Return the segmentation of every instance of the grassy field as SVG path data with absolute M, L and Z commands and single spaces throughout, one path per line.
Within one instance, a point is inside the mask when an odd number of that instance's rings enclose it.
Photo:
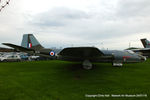
M 102 63 L 94 64 L 94 69 L 90 70 L 86 70 L 82 69 L 82 66 L 78 63 L 74 63 L 62 61 L 53 60 L 51 61 L 24 62 L 4 63 L 0 63 L 0 100 L 138 100 L 150 100 L 150 60 L 143 63 L 131 64 L 125 64 L 122 68 L 116 67 L 112 67 L 111 64 L 104 64 Z M 111 95 L 112 94 L 128 94 L 132 95 L 137 94 L 147 94 L 148 97 L 139 97 L 137 98 L 133 97 L 129 98 L 125 97 L 120 98 L 106 97 L 85 97 L 85 95 L 96 95 L 101 93 L 102 95 L 107 94 Z

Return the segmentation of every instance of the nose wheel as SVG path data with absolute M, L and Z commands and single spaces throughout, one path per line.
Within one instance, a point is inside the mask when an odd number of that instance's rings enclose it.
M 84 69 L 88 70 L 92 69 L 92 63 L 88 60 L 84 60 L 82 64 Z
M 111 64 L 115 67 L 122 67 L 124 65 L 121 63 L 114 62 Z

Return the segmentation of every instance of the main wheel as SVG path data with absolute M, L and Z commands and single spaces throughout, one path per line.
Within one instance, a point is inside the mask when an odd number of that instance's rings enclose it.
M 124 65 L 122 63 L 118 63 L 114 62 L 111 64 L 115 67 L 122 67 Z
M 88 60 L 84 60 L 82 66 L 83 64 L 83 68 L 87 70 L 93 69 L 92 68 L 92 63 Z

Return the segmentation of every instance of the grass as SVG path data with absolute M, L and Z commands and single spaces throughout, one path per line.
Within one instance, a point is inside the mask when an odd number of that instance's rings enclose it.
M 94 64 L 94 69 L 90 70 L 84 70 L 80 64 L 81 63 L 76 63 L 61 61 L 53 60 L 52 61 L 48 61 L 26 62 L 3 63 L 0 63 L 0 100 L 100 100 L 98 99 L 107 100 L 138 100 L 136 99 L 143 100 L 149 100 L 150 98 L 150 60 L 147 60 L 147 61 L 143 63 L 131 64 L 125 64 L 122 68 L 116 67 L 112 67 L 111 64 L 97 63 Z M 101 97 L 91 98 L 85 97 L 85 94 L 91 94 L 89 95 L 96 94 L 146 94 L 148 95 L 147 99 L 146 97 L 134 98 L 117 98 L 107 97 L 103 98 Z

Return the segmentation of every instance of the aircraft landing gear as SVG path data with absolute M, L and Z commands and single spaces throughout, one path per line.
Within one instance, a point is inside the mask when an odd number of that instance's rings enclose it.
M 122 63 L 118 63 L 114 62 L 111 64 L 115 67 L 122 67 L 124 65 Z
M 88 60 L 84 60 L 82 64 L 84 69 L 88 70 L 92 69 L 92 63 Z

